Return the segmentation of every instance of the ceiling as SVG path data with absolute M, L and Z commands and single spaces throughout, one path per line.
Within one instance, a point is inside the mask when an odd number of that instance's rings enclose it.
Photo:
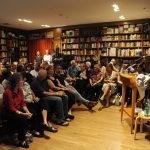
M 150 18 L 150 0 L 0 0 L 0 25 L 4 25 L 8 23 L 9 25 L 6 26 L 12 27 L 29 30 L 40 29 L 42 28 L 41 25 L 44 24 L 50 25 L 52 27 L 58 27 L 66 25 L 74 25 L 83 24 L 96 23 L 105 22 L 120 21 L 119 16 L 120 15 L 124 15 L 127 21 L 128 20 Z M 118 4 L 120 8 L 120 12 L 114 12 L 111 5 L 115 3 Z M 33 21 L 34 22 L 30 24 L 21 22 L 18 21 L 19 18 L 24 19 L 28 19 Z

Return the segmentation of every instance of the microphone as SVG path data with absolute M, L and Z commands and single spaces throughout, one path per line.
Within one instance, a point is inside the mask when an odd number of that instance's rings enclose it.
M 136 63 L 142 60 L 145 60 L 145 56 L 143 56 L 141 57 L 134 61 L 136 62 Z

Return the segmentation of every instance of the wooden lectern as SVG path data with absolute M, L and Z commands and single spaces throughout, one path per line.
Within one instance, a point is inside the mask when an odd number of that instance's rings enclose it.
M 135 116 L 135 112 L 136 96 L 137 91 L 136 80 L 136 75 L 134 74 L 125 74 L 121 73 L 120 76 L 120 78 L 123 84 L 122 85 L 122 97 L 121 112 L 121 122 L 123 117 L 123 112 L 125 112 L 130 118 L 131 116 L 131 134 L 133 130 L 133 125 Z M 131 107 L 127 107 L 127 108 L 124 107 L 125 101 L 126 88 L 127 86 L 131 88 L 132 90 L 132 103 Z

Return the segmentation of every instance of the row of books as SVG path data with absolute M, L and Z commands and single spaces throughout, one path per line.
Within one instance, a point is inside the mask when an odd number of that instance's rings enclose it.
M 22 45 L 26 46 L 27 45 L 27 41 L 19 41 L 19 44 Z
M 7 50 L 7 47 L 5 45 L 1 45 L 3 46 L 0 46 L 0 50 L 3 51 Z
M 118 47 L 119 45 L 119 43 L 117 42 L 105 42 L 101 43 L 101 48 L 106 48 L 109 47 L 107 48 Z
M 111 27 L 113 28 L 108 27 L 104 27 L 102 31 L 103 34 L 111 34 L 126 33 L 131 33 L 138 32 L 142 32 L 142 25 L 140 24 L 133 25 L 135 24 L 130 25 L 126 24 L 127 25 L 123 25 L 118 27 Z
M 79 30 L 77 29 L 75 30 L 68 30 L 63 32 L 62 35 L 63 36 L 69 36 L 67 37 L 72 36 L 79 36 Z
M 0 46 L 2 44 L 6 44 L 6 39 L 0 39 Z
M 90 49 L 91 48 L 95 48 L 96 50 L 97 46 L 97 43 L 85 43 L 83 44 L 63 44 L 62 49 L 82 49 L 86 48 Z
M 148 47 L 150 47 L 150 41 L 144 41 L 143 44 L 143 46 Z
M 142 47 L 142 42 L 120 42 L 119 45 L 121 47 Z
M 145 50 L 145 54 L 148 56 L 150 56 L 150 48 Z
M 28 55 L 28 53 L 26 52 L 21 52 L 20 56 L 23 57 L 27 57 Z
M 21 46 L 19 47 L 20 51 L 27 51 L 29 49 L 25 46 Z
M 75 56 L 74 58 L 77 62 L 81 62 L 84 61 L 82 62 L 86 61 L 90 61 L 91 59 L 91 57 L 89 56 L 82 56 L 84 57 L 79 56 Z
M 117 41 L 119 38 L 118 34 L 117 36 L 108 35 L 110 36 L 102 36 L 102 41 Z
M 126 57 L 131 57 L 138 56 L 142 56 L 142 49 L 124 49 L 110 48 L 105 48 L 107 49 L 102 49 L 102 51 L 101 55 L 104 56 L 111 56 Z
M 69 51 L 63 50 L 63 54 L 68 55 L 96 55 L 97 53 L 97 51 L 95 50 L 89 50 L 83 49 L 85 50 L 75 50 Z
M 142 39 L 142 35 L 140 34 L 130 34 L 128 35 L 120 35 L 120 40 L 138 40 Z

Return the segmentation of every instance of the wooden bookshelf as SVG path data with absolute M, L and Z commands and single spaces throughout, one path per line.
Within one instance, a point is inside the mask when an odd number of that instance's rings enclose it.
M 97 28 L 77 28 L 73 29 L 70 30 L 68 29 L 62 31 L 62 53 L 66 55 L 75 55 L 75 60 L 79 62 L 81 61 L 82 62 L 90 59 L 92 56 L 97 55 L 98 47 L 98 32 Z
M 150 33 L 148 29 L 146 28 L 149 28 L 150 23 L 145 23 L 143 24 L 139 23 L 133 24 L 135 23 L 129 23 L 131 24 L 127 24 L 110 26 L 103 27 L 101 31 L 101 38 L 100 42 L 101 56 L 104 57 L 116 56 L 116 58 L 121 58 L 125 57 L 132 58 L 143 57 L 141 56 L 149 55 L 150 47 Z
M 23 58 L 28 59 L 28 55 L 27 38 L 27 32 L 26 32 L 22 30 L 12 28 L 0 27 L 0 54 L 1 58 L 0 56 L 0 61 L 7 61 L 11 62 L 14 61 L 18 61 L 20 58 L 25 57 Z

